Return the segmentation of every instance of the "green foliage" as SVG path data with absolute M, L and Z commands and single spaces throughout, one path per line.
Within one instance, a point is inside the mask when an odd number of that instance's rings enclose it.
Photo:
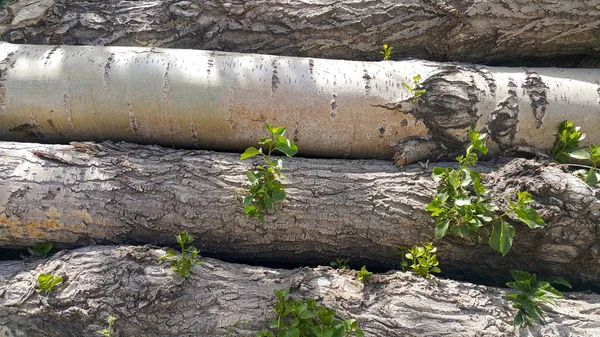
M 579 149 L 579 143 L 584 139 L 586 135 L 580 132 L 580 127 L 576 127 L 572 121 L 563 121 L 558 127 L 557 137 L 551 154 L 553 159 L 559 162 L 564 163 L 569 162 L 572 153 Z
M 55 277 L 53 274 L 45 274 L 43 273 L 38 276 L 37 283 L 37 287 L 36 292 L 39 292 L 44 291 L 47 293 L 54 291 L 57 286 L 62 283 L 63 279 L 62 276 Z
M 458 169 L 437 167 L 432 169 L 432 179 L 439 183 L 436 194 L 431 202 L 426 206 L 426 210 L 430 211 L 435 219 L 435 238 L 442 238 L 448 233 L 464 237 L 474 236 L 484 226 L 491 227 L 491 233 L 488 240 L 490 247 L 504 255 L 510 250 L 515 232 L 514 227 L 504 219 L 508 216 L 512 216 L 532 228 L 544 226 L 544 222 L 536 211 L 527 204 L 533 201 L 530 193 L 518 191 L 516 203 L 507 195 L 509 207 L 504 213 L 498 215 L 499 209 L 492 200 L 492 196 L 482 183 L 480 173 L 468 167 L 477 164 L 478 158 L 476 151 L 486 155 L 488 150 L 485 143 L 486 135 L 469 129 L 468 135 L 471 143 L 464 156 L 460 156 L 456 158 L 459 164 Z
M 258 165 L 252 170 L 247 171 L 247 176 L 251 185 L 248 191 L 248 195 L 243 198 L 244 212 L 250 216 L 257 217 L 260 222 L 264 221 L 264 212 L 272 209 L 274 203 L 285 200 L 286 193 L 280 180 L 286 178 L 281 174 L 282 164 L 281 158 L 276 160 L 271 158 L 271 154 L 276 150 L 291 158 L 298 152 L 298 148 L 294 142 L 284 137 L 286 127 L 274 127 L 265 123 L 266 127 L 270 134 L 270 138 L 261 138 L 258 144 L 264 147 L 268 147 L 267 153 L 265 154 L 262 147 L 258 148 L 253 147 L 247 148 L 240 158 L 241 161 L 258 155 L 262 155 L 264 161 L 264 165 Z
M 362 268 L 356 272 L 356 276 L 358 280 L 364 283 L 368 282 L 373 274 L 373 273 L 368 271 L 366 268 L 366 266 L 362 266 Z
M 517 293 L 505 295 L 505 298 L 514 303 L 511 307 L 519 309 L 514 319 L 514 325 L 518 327 L 522 325 L 531 326 L 539 323 L 544 324 L 545 313 L 539 305 L 541 302 L 554 305 L 554 299 L 563 297 L 562 293 L 555 289 L 551 284 L 560 284 L 571 289 L 571 285 L 565 280 L 559 277 L 546 280 L 538 280 L 535 274 L 530 274 L 527 272 L 515 270 L 510 270 L 515 281 L 506 283 L 507 286 L 517 291 Z
M 393 47 L 386 45 L 388 44 L 383 44 L 382 49 L 379 53 L 383 55 L 383 60 L 387 60 L 390 58 Z
M 425 93 L 426 93 L 426 90 L 422 89 L 416 89 L 419 87 L 419 83 L 421 79 L 421 75 L 419 74 L 413 77 L 413 86 L 411 86 L 403 82 L 403 86 L 413 94 L 413 104 L 417 104 L 419 97 Z
M 364 332 L 358 326 L 357 321 L 353 319 L 339 320 L 335 318 L 336 311 L 317 304 L 314 300 L 310 299 L 300 300 L 290 300 L 288 297 L 289 293 L 289 289 L 274 291 L 277 301 L 274 307 L 277 317 L 275 320 L 269 322 L 269 330 L 264 330 L 256 334 L 257 337 L 343 337 L 351 336 L 364 337 Z
M 203 263 L 202 259 L 198 256 L 200 252 L 196 247 L 192 246 L 186 248 L 185 245 L 194 241 L 193 237 L 184 231 L 179 233 L 176 238 L 181 247 L 181 254 L 180 258 L 175 250 L 168 249 L 165 254 L 158 258 L 159 261 L 172 257 L 179 257 L 172 261 L 170 265 L 171 270 L 178 272 L 180 276 L 184 278 L 193 277 L 191 274 L 191 270 L 194 265 Z
M 428 279 L 432 278 L 431 272 L 440 273 L 441 271 L 439 267 L 437 267 L 439 264 L 436 253 L 437 249 L 432 242 L 428 242 L 422 246 L 415 245 L 410 249 L 403 247 L 400 248 L 402 252 L 403 256 L 401 264 L 403 271 L 406 271 L 409 266 L 417 275 Z M 409 265 L 407 259 L 414 262 L 410 265 Z
M 45 242 L 39 242 L 28 248 L 28 252 L 33 256 L 40 257 L 46 257 L 51 250 L 54 244 Z
M 592 145 L 588 148 L 579 148 L 580 141 L 584 139 L 586 135 L 580 132 L 580 127 L 576 127 L 572 121 L 563 121 L 558 127 L 557 137 L 552 152 L 552 158 L 561 163 L 570 163 L 572 159 L 585 161 L 591 163 L 591 166 L 585 165 L 575 165 L 586 168 L 575 171 L 574 173 L 584 178 L 586 183 L 593 186 L 597 185 L 600 180 L 600 173 L 598 169 L 598 164 L 600 161 L 600 144 L 596 145 Z
M 343 270 L 348 270 L 349 268 L 348 264 L 349 260 L 350 259 L 336 259 L 336 261 L 330 263 L 331 266 L 338 269 Z
M 116 318 L 112 316 L 109 316 L 107 320 L 108 326 L 108 328 L 100 331 L 97 331 L 101 336 L 106 337 L 111 337 L 112 335 L 113 329 L 113 325 L 116 320 Z

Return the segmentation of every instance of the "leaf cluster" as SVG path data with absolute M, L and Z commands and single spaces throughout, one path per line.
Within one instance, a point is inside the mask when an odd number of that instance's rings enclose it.
M 169 248 L 165 254 L 158 258 L 159 261 L 173 257 L 179 257 L 170 263 L 171 270 L 178 272 L 181 277 L 186 278 L 192 277 L 191 272 L 192 266 L 203 263 L 202 259 L 198 256 L 200 252 L 197 248 L 193 246 L 185 247 L 185 245 L 194 241 L 194 237 L 184 231 L 175 236 L 181 247 L 181 256 L 178 256 L 178 252 Z
M 116 320 L 116 318 L 112 316 L 109 316 L 107 320 L 108 326 L 109 327 L 100 331 L 97 331 L 101 336 L 106 337 L 110 337 L 112 336 L 113 328 L 112 328 L 114 323 Z
M 421 80 L 421 75 L 419 74 L 413 77 L 413 86 L 411 86 L 403 82 L 403 86 L 413 94 L 413 104 L 417 104 L 419 97 L 426 93 L 426 90 L 422 89 L 418 89 L 420 80 Z
M 393 47 L 386 45 L 388 44 L 383 44 L 382 49 L 379 53 L 383 55 L 383 60 L 387 60 L 390 58 Z
M 260 138 L 258 144 L 262 146 L 258 148 L 253 147 L 247 148 L 240 158 L 240 160 L 244 160 L 259 155 L 263 158 L 264 164 L 255 166 L 254 169 L 247 171 L 247 176 L 251 186 L 243 200 L 244 208 L 245 213 L 253 217 L 257 217 L 260 222 L 264 221 L 264 212 L 272 209 L 274 203 L 285 200 L 286 193 L 280 180 L 286 178 L 281 174 L 282 164 L 282 159 L 272 159 L 271 154 L 276 150 L 291 158 L 298 152 L 298 148 L 295 143 L 284 136 L 286 129 L 285 127 L 274 127 L 265 123 L 266 127 L 270 134 L 270 138 Z M 267 149 L 265 154 L 263 148 Z
M 289 289 L 274 291 L 277 301 L 274 307 L 277 317 L 275 320 L 269 322 L 269 330 L 264 330 L 256 334 L 257 337 L 344 337 L 352 336 L 359 337 L 364 337 L 364 333 L 358 326 L 357 321 L 353 319 L 341 320 L 335 318 L 336 311 L 317 304 L 314 300 L 310 299 L 300 300 L 290 300 L 288 297 L 289 293 Z
M 416 274 L 424 278 L 430 279 L 432 277 L 431 272 L 440 273 L 439 263 L 436 254 L 437 248 L 433 246 L 433 242 L 428 242 L 421 246 L 415 245 L 410 249 L 403 247 L 399 248 L 402 252 L 403 256 L 401 264 L 402 270 L 405 271 L 410 267 Z M 407 260 L 413 260 L 410 266 Z
M 372 276 L 374 274 L 366 269 L 366 266 L 362 266 L 362 268 L 356 272 L 356 276 L 358 280 L 364 283 L 368 282 Z
M 348 270 L 349 268 L 348 264 L 349 260 L 350 259 L 335 259 L 337 260 L 330 263 L 331 267 L 338 268 L 336 269 L 343 270 Z
M 52 249 L 53 245 L 52 243 L 44 242 L 40 242 L 35 244 L 27 249 L 29 253 L 33 256 L 40 257 L 46 257 L 48 254 Z
M 62 283 L 63 279 L 61 275 L 56 277 L 52 274 L 45 274 L 43 273 L 38 276 L 37 283 L 37 287 L 36 292 L 40 292 L 44 291 L 47 293 L 54 291 L 57 286 Z
M 554 300 L 563 297 L 562 293 L 555 289 L 551 284 L 559 284 L 571 288 L 571 286 L 567 281 L 560 277 L 544 280 L 538 280 L 535 274 L 531 274 L 525 271 L 511 270 L 511 273 L 515 281 L 506 283 L 507 286 L 517 291 L 517 293 L 505 295 L 505 298 L 513 303 L 512 307 L 518 310 L 514 320 L 514 325 L 519 326 L 523 325 L 532 326 L 539 323 L 544 325 L 545 321 L 545 314 L 539 303 L 545 303 L 555 305 Z
M 477 234 L 482 227 L 490 225 L 492 227 L 488 242 L 491 248 L 505 255 L 510 250 L 515 232 L 514 227 L 505 220 L 505 216 L 513 216 L 531 228 L 545 226 L 544 222 L 536 211 L 527 204 L 533 201 L 530 193 L 518 191 L 517 196 L 518 200 L 514 203 L 507 195 L 509 207 L 504 213 L 498 215 L 500 209 L 493 201 L 490 193 L 481 182 L 481 174 L 469 167 L 476 164 L 478 160 L 477 152 L 484 154 L 488 152 L 485 142 L 486 135 L 469 129 L 468 134 L 470 145 L 467 149 L 465 155 L 456 158 L 459 164 L 457 169 L 451 167 L 443 168 L 437 167 L 432 169 L 432 179 L 438 183 L 437 192 L 432 201 L 425 207 L 435 219 L 435 238 L 440 239 L 449 233 L 463 237 L 469 237 Z
M 590 145 L 589 148 L 580 148 L 578 144 L 585 138 L 586 134 L 580 132 L 580 127 L 576 126 L 570 121 L 563 121 L 558 127 L 557 137 L 552 152 L 552 158 L 561 163 L 570 163 L 573 159 L 578 160 L 583 160 L 589 162 L 592 166 L 578 165 L 586 167 L 573 172 L 576 174 L 583 177 L 586 183 L 593 186 L 598 184 L 600 180 L 600 173 L 598 170 L 598 164 L 600 161 L 600 144 L 596 145 Z

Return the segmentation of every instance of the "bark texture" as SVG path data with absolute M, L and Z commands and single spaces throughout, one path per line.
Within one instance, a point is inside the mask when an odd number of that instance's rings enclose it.
M 549 61 L 555 65 L 600 66 L 598 45 L 600 8 L 596 0 L 550 1 L 508 0 L 400 0 L 335 0 L 321 1 L 313 0 L 251 1 L 197 0 L 117 1 L 17 0 L 8 5 L 0 22 L 3 40 L 16 43 L 154 46 L 262 53 L 297 56 L 369 60 L 381 59 L 377 51 L 384 42 L 394 46 L 394 58 L 413 57 L 446 61 L 496 62 L 511 60 L 513 64 L 526 64 L 532 59 Z
M 98 335 L 94 332 L 105 328 L 108 315 L 117 317 L 114 336 L 167 337 L 226 336 L 230 327 L 235 326 L 230 336 L 255 336 L 254 332 L 266 328 L 268 320 L 274 319 L 273 306 L 274 302 L 273 289 L 291 288 L 292 298 L 311 298 L 336 311 L 340 318 L 356 318 L 367 336 L 390 337 L 435 336 L 472 337 L 478 336 L 493 337 L 524 336 L 591 337 L 600 335 L 600 295 L 585 293 L 570 293 L 567 299 L 557 301 L 559 306 L 548 310 L 548 325 L 517 330 L 512 327 L 513 310 L 503 297 L 507 290 L 439 279 L 429 281 L 401 272 L 374 275 L 369 283 L 362 285 L 351 271 L 339 272 L 327 267 L 284 270 L 227 263 L 207 258 L 204 264 L 194 267 L 192 280 L 184 280 L 170 271 L 166 263 L 160 264 L 156 259 L 165 252 L 158 248 L 123 246 L 115 247 L 93 246 L 71 251 L 63 251 L 48 260 L 0 262 L 0 333 L 7 337 L 28 336 L 78 337 Z M 37 277 L 41 272 L 64 276 L 65 282 L 47 296 L 34 292 Z M 253 325 L 237 322 L 248 319 Z
M 399 256 L 394 253 L 394 248 L 420 243 L 433 236 L 433 219 L 423 208 L 432 198 L 435 188 L 428 169 L 416 164 L 397 169 L 389 162 L 373 160 L 328 160 L 293 158 L 284 162 L 288 199 L 262 222 L 244 215 L 240 196 L 247 186 L 245 173 L 252 163 L 239 161 L 239 155 L 197 151 L 177 150 L 120 143 L 57 145 L 2 143 L 0 174 L 0 247 L 24 248 L 42 239 L 66 247 L 102 243 L 136 243 L 174 244 L 174 234 L 184 230 L 197 237 L 196 245 L 204 253 L 222 258 L 255 263 L 327 264 L 337 258 L 350 258 L 356 267 L 366 264 L 373 268 L 399 268 Z M 437 242 L 442 271 L 457 277 L 502 281 L 508 279 L 508 269 L 528 270 L 564 277 L 577 285 L 593 286 L 600 281 L 600 245 L 599 238 L 600 198 L 599 189 L 590 187 L 574 175 L 532 160 L 517 159 L 484 164 L 477 168 L 486 173 L 486 184 L 496 192 L 498 205 L 505 204 L 504 194 L 515 195 L 517 189 L 533 193 L 535 205 L 549 227 L 532 230 L 516 223 L 516 235 L 511 252 L 504 258 L 483 242 L 449 237 Z
M 557 125 L 565 119 L 571 120 L 589 134 L 585 142 L 600 144 L 600 88 L 600 69 L 511 68 L 474 66 L 417 61 L 391 62 L 362 62 L 184 50 L 113 47 L 31 46 L 2 43 L 0 49 L 0 139 L 13 141 L 60 142 L 79 140 L 111 140 L 213 150 L 242 151 L 265 134 L 264 122 L 289 127 L 288 135 L 296 141 L 305 156 L 395 159 L 398 165 L 431 158 L 453 157 L 464 148 L 468 128 L 487 130 L 491 134 L 490 153 L 496 155 L 520 145 L 548 150 L 554 142 Z M 423 76 L 418 88 L 427 91 L 416 101 L 403 84 L 412 84 L 416 74 Z

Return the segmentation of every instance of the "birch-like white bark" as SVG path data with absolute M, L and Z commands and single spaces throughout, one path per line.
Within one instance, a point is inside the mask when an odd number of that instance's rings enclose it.
M 489 131 L 491 138 L 491 154 L 497 154 L 519 145 L 548 150 L 554 142 L 557 124 L 566 119 L 572 120 L 588 134 L 587 143 L 600 143 L 600 93 L 600 69 L 498 68 L 416 61 L 390 62 L 362 62 L 184 50 L 116 47 L 18 45 L 3 43 L 0 48 L 0 137 L 5 140 L 32 140 L 46 142 L 105 139 L 241 152 L 265 133 L 264 123 L 288 126 L 288 136 L 297 142 L 303 156 L 370 158 L 395 158 L 397 163 L 403 164 L 429 158 L 452 157 L 464 147 L 468 128 Z M 418 74 L 422 76 L 420 88 L 427 90 L 416 105 L 404 84 L 412 84 L 412 77 Z

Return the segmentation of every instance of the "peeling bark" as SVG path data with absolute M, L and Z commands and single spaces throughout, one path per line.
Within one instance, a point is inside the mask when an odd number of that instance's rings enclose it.
M 197 237 L 197 245 L 204 253 L 226 259 L 256 263 L 283 263 L 303 265 L 326 264 L 338 258 L 349 258 L 360 267 L 363 263 L 375 268 L 398 268 L 399 256 L 394 253 L 394 248 L 420 243 L 433 236 L 433 220 L 424 207 L 435 193 L 435 184 L 430 178 L 430 170 L 414 164 L 399 169 L 388 162 L 373 160 L 326 160 L 295 158 L 284 162 L 288 199 L 260 223 L 244 214 L 240 196 L 246 187 L 245 172 L 252 164 L 239 161 L 238 155 L 125 144 L 102 144 L 74 143 L 70 146 L 15 143 L 1 143 L 0 190 L 0 247 L 24 248 L 42 240 L 64 247 L 102 243 L 138 243 L 173 244 L 175 233 L 185 230 Z M 485 241 L 449 237 L 437 242 L 442 269 L 447 275 L 502 283 L 508 276 L 508 269 L 522 269 L 564 277 L 578 286 L 592 287 L 600 281 L 600 243 L 599 239 L 600 199 L 599 189 L 590 187 L 578 178 L 555 167 L 530 160 L 517 159 L 484 163 L 476 168 L 486 173 L 486 184 L 496 192 L 498 205 L 506 203 L 504 194 L 515 195 L 517 189 L 528 191 L 534 196 L 536 207 L 549 226 L 533 230 L 515 222 L 516 234 L 511 252 L 505 257 L 490 249 Z
M 66 143 L 75 140 L 109 140 L 223 151 L 242 151 L 264 135 L 264 122 L 288 127 L 304 156 L 395 159 L 397 165 L 430 159 L 453 158 L 465 148 L 468 128 L 485 130 L 491 134 L 490 156 L 500 155 L 519 145 L 548 150 L 553 145 L 557 126 L 565 119 L 571 120 L 589 134 L 585 142 L 600 144 L 600 107 L 598 103 L 598 85 L 600 69 L 506 68 L 439 63 L 424 61 L 384 62 L 364 62 L 151 48 L 38 46 L 2 43 L 0 49 L 0 140 Z M 418 87 L 427 91 L 415 104 L 412 94 L 402 86 L 419 73 L 423 79 Z
M 527 65 L 534 62 L 540 65 L 600 67 L 598 44 L 600 8 L 595 0 L 560 1 L 498 0 L 473 1 L 417 0 L 353 0 L 307 1 L 294 0 L 270 1 L 182 1 L 172 0 L 150 1 L 114 1 L 18 0 L 9 4 L 0 22 L 2 40 L 17 43 L 49 44 L 155 46 L 260 53 L 295 56 L 371 60 L 381 59 L 377 51 L 384 42 L 394 47 L 394 58 L 414 57 L 442 61 L 456 60 L 474 62 L 510 62 L 514 65 Z
M 489 337 L 528 336 L 592 337 L 600 334 L 600 295 L 587 293 L 569 293 L 566 299 L 557 301 L 558 306 L 547 309 L 548 325 L 518 330 L 512 327 L 513 310 L 503 297 L 507 290 L 441 279 L 425 280 L 408 273 L 395 272 L 374 275 L 369 283 L 363 284 L 356 279 L 352 271 L 337 271 L 327 267 L 285 270 L 226 263 L 211 258 L 193 269 L 194 279 L 184 280 L 170 271 L 166 263 L 158 263 L 157 258 L 165 252 L 158 248 L 123 246 L 115 247 L 93 246 L 72 251 L 63 251 L 48 260 L 0 262 L 0 331 L 7 337 L 28 336 L 78 337 L 91 336 L 106 326 L 106 318 L 110 315 L 117 317 L 114 337 L 129 336 L 193 337 L 200 336 L 223 337 L 233 325 L 231 336 L 255 336 L 255 332 L 267 328 L 267 321 L 275 318 L 272 308 L 274 302 L 273 289 L 291 288 L 291 298 L 311 298 L 336 311 L 340 318 L 356 318 L 367 336 L 406 337 L 418 336 Z M 37 277 L 42 272 L 63 276 L 65 282 L 49 295 L 38 294 L 34 291 Z M 252 324 L 239 324 L 238 320 L 249 320 Z

